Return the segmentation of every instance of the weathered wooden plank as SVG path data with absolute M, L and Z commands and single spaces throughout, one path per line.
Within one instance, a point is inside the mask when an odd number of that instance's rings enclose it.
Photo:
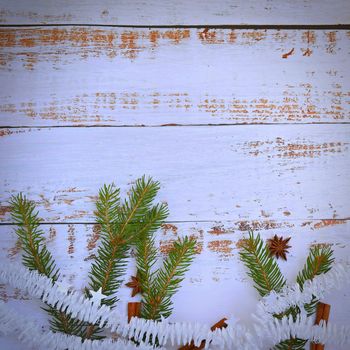
M 111 125 L 217 124 L 350 122 L 350 72 L 348 68 L 348 61 L 350 46 L 350 32 L 325 30 L 268 30 L 194 29 L 151 29 L 79 27 L 0 28 L 0 57 L 1 85 L 7 87 L 0 92 L 0 126 Z
M 249 320 L 250 314 L 254 312 L 256 303 L 259 298 L 246 274 L 245 269 L 239 259 L 238 253 L 241 240 L 247 233 L 233 222 L 192 222 L 188 223 L 166 224 L 157 234 L 156 244 L 158 248 L 160 261 L 166 254 L 168 248 L 173 240 L 180 236 L 189 235 L 197 238 L 199 252 L 183 284 L 182 288 L 174 299 L 175 303 L 173 319 L 180 320 L 188 320 L 212 323 L 221 317 L 227 316 L 227 309 L 237 317 L 244 320 Z M 318 229 L 313 228 L 318 221 L 306 226 L 302 220 L 279 222 L 276 227 L 261 228 L 257 230 L 264 239 L 270 238 L 275 234 L 287 237 L 291 236 L 291 247 L 287 262 L 279 261 L 281 269 L 290 282 L 295 281 L 295 277 L 304 263 L 309 247 L 315 244 L 330 244 L 334 250 L 335 257 L 338 262 L 343 262 L 347 261 L 350 239 L 350 227 L 349 220 L 340 225 L 322 227 Z M 94 225 L 64 225 L 44 225 L 48 248 L 53 254 L 61 270 L 66 283 L 79 289 L 87 285 L 87 276 L 93 255 L 96 251 L 96 243 L 99 232 Z M 16 237 L 13 231 L 13 227 L 2 225 L 0 229 L 0 259 L 1 263 L 20 261 L 20 253 L 16 245 Z M 332 303 L 332 314 L 339 324 L 347 322 L 350 305 L 349 301 L 350 295 L 346 290 L 341 293 L 332 293 L 326 301 Z M 7 301 L 25 300 L 26 296 L 5 286 L 0 286 L 0 298 Z M 131 301 L 130 290 L 123 286 L 120 291 L 121 301 L 119 307 L 122 312 L 126 313 L 126 302 Z M 125 278 L 125 283 L 134 272 L 134 262 L 131 258 Z M 202 307 L 210 302 L 211 308 Z M 190 304 L 192 309 L 187 309 Z
M 133 181 L 145 173 L 160 181 L 162 185 L 158 200 L 169 203 L 171 221 L 194 220 L 235 220 L 240 221 L 257 220 L 257 226 L 270 224 L 270 220 L 292 219 L 330 219 L 341 220 L 350 217 L 349 206 L 350 189 L 348 185 L 350 166 L 349 148 L 350 136 L 350 125 L 252 125 L 248 126 L 221 126 L 149 128 L 54 128 L 32 129 L 3 129 L 0 137 L 1 187 L 1 220 L 8 223 L 9 217 L 7 202 L 11 194 L 23 191 L 37 203 L 44 221 L 59 222 L 93 222 L 94 204 L 99 187 L 104 183 L 115 182 L 125 192 Z
M 177 1 L 167 0 L 130 1 L 122 0 L 115 1 L 107 0 L 99 1 L 87 0 L 76 2 L 65 0 L 18 0 L 14 1 L 8 0 L 2 0 L 0 6 L 0 23 L 29 24 L 55 24 L 59 23 L 78 24 L 147 25 L 186 25 L 209 24 L 215 25 L 226 24 L 334 24 L 349 23 L 350 11 L 349 1 L 343 0 L 293 0 L 249 0 L 245 1 L 237 0 L 208 0 L 204 2 L 199 0 L 188 1 L 182 0 Z

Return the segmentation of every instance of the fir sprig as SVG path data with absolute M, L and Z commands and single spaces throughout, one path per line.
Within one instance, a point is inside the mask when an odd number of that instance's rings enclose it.
M 282 289 L 286 282 L 278 267 L 277 263 L 269 254 L 268 246 L 262 241 L 259 235 L 255 237 L 252 231 L 249 236 L 245 241 L 240 252 L 241 259 L 249 270 L 248 275 L 252 278 L 255 283 L 255 287 L 261 296 L 264 296 L 273 290 L 278 292 Z M 320 248 L 317 246 L 311 249 L 306 262 L 303 268 L 299 273 L 297 277 L 297 281 L 302 291 L 305 280 L 312 280 L 315 276 L 329 271 L 333 262 L 333 251 L 328 247 L 324 247 Z M 274 349 L 279 350 L 302 350 L 305 346 L 308 340 L 290 337 L 275 345 Z M 294 320 L 300 312 L 300 308 L 292 306 L 280 314 L 276 314 L 273 316 L 280 319 L 285 316 L 292 316 Z M 310 304 L 303 305 L 310 315 L 314 313 L 318 301 L 315 297 Z
M 139 279 L 143 297 L 149 300 L 152 296 L 152 284 L 156 271 L 154 271 L 154 266 L 157 261 L 157 251 L 155 247 L 153 233 L 159 229 L 168 215 L 168 207 L 164 204 L 157 204 L 144 217 L 143 225 L 140 229 L 141 237 L 135 242 L 136 251 L 137 275 Z
M 24 253 L 22 256 L 22 263 L 31 270 L 35 270 L 55 281 L 59 278 L 59 271 L 55 264 L 54 260 L 51 254 L 47 249 L 43 242 L 44 240 L 43 236 L 44 232 L 40 228 L 40 221 L 34 203 L 30 201 L 20 192 L 17 196 L 12 196 L 9 202 L 11 207 L 11 216 L 13 221 L 17 226 L 16 233 L 20 240 Z
M 326 273 L 330 270 L 334 261 L 333 254 L 333 250 L 329 246 L 325 246 L 319 247 L 320 246 L 315 246 L 311 248 L 305 264 L 303 268 L 299 273 L 297 277 L 297 282 L 299 285 L 301 290 L 303 290 L 303 286 L 306 280 L 312 280 L 315 276 Z
M 311 248 L 305 264 L 303 268 L 299 273 L 297 277 L 297 282 L 299 285 L 302 292 L 304 284 L 307 280 L 312 280 L 315 276 L 326 273 L 330 270 L 334 261 L 333 254 L 333 250 L 329 246 L 325 246 L 319 247 L 320 246 L 315 246 Z M 318 301 L 319 300 L 314 296 L 310 303 L 304 305 L 305 310 L 306 310 L 309 316 L 315 313 Z
M 316 276 L 321 274 L 326 273 L 330 270 L 334 261 L 333 252 L 329 246 L 321 247 L 315 246 L 311 248 L 305 264 L 303 268 L 299 273 L 297 277 L 297 282 L 301 290 L 303 290 L 304 283 L 308 280 L 312 280 Z M 304 349 L 307 342 L 307 340 L 299 338 L 292 338 L 283 341 L 275 346 L 275 350 L 299 350 Z M 315 313 L 318 301 L 317 297 L 313 297 L 310 303 L 303 305 L 307 313 L 309 317 Z M 300 313 L 300 309 L 297 307 L 291 307 L 285 312 L 277 316 L 279 317 L 289 315 L 291 313 L 295 321 L 296 315 Z
M 154 276 L 153 280 L 147 282 L 149 285 L 149 289 L 143 295 L 143 304 L 141 314 L 141 316 L 148 319 L 159 320 L 163 317 L 165 318 L 169 317 L 172 311 L 172 297 L 180 287 L 180 283 L 183 281 L 185 273 L 187 272 L 194 258 L 196 241 L 193 239 L 186 237 L 174 242 L 173 247 L 168 256 L 165 260 L 162 268 L 159 269 Z M 154 250 L 150 246 L 152 254 L 154 254 Z
M 51 306 L 47 305 L 43 309 L 51 315 L 51 319 L 49 321 L 51 330 L 55 332 L 62 332 L 70 335 L 74 335 L 79 336 L 86 339 L 86 331 L 87 323 L 78 319 L 71 317 L 71 315 L 64 310 L 60 310 Z M 97 336 L 98 332 L 90 336 L 93 339 L 99 339 L 102 337 Z
M 304 350 L 307 342 L 308 341 L 300 338 L 295 338 L 291 337 L 290 339 L 287 339 L 274 346 L 274 350 Z
M 126 267 L 128 252 L 131 245 L 137 242 L 141 237 L 142 229 L 145 224 L 145 220 L 160 186 L 159 182 L 155 182 L 150 178 L 143 177 L 138 179 L 130 191 L 128 198 L 120 205 L 119 190 L 112 185 L 105 186 L 100 190 L 97 205 L 96 216 L 102 230 L 100 245 L 89 275 L 90 281 L 89 286 L 95 291 L 102 289 L 102 293 L 107 296 L 111 296 L 116 293 L 122 281 L 120 277 L 124 274 Z M 110 297 L 102 300 L 102 303 L 113 307 L 118 298 Z
M 273 291 L 279 292 L 285 285 L 286 281 L 282 274 L 276 261 L 271 255 L 267 244 L 264 243 L 259 234 L 255 237 L 253 232 L 249 231 L 249 236 L 245 241 L 239 253 L 241 259 L 248 269 L 249 270 L 248 274 L 253 280 L 255 284 L 254 286 L 262 297 Z M 296 338 L 291 338 L 283 341 L 276 345 L 273 349 L 280 350 L 299 350 L 303 348 L 306 342 L 302 339 Z M 291 307 L 283 313 L 279 315 L 275 315 L 275 317 L 280 318 L 287 315 L 291 315 L 294 317 L 299 311 L 298 309 Z
M 273 290 L 278 292 L 283 288 L 286 283 L 286 281 L 281 272 L 278 265 L 275 260 L 270 254 L 267 246 L 260 237 L 259 233 L 255 238 L 253 231 L 249 231 L 249 236 L 245 241 L 239 253 L 241 259 L 249 271 L 248 274 L 253 280 L 255 284 L 254 286 L 261 296 L 264 296 Z
M 102 293 L 107 296 L 114 294 L 121 282 L 120 277 L 125 270 L 127 254 L 129 247 L 117 234 L 117 230 L 120 207 L 120 189 L 112 185 L 104 185 L 99 191 L 95 214 L 97 221 L 101 228 L 100 243 L 97 254 L 91 267 L 89 277 L 90 281 L 89 286 L 92 290 L 96 291 L 102 288 Z M 103 303 L 112 306 L 118 299 L 114 298 L 103 299 Z
M 34 203 L 30 201 L 21 193 L 11 197 L 9 202 L 11 207 L 11 213 L 12 219 L 17 226 L 16 233 L 20 240 L 24 252 L 22 255 L 22 262 L 30 270 L 35 270 L 51 279 L 55 283 L 59 277 L 59 271 L 51 254 L 47 249 L 43 237 L 44 233 L 40 228 L 40 222 L 36 208 Z M 64 311 L 55 309 L 55 308 L 47 305 L 45 309 L 52 317 L 50 320 L 51 329 L 54 331 L 63 332 L 67 334 L 82 335 L 85 327 L 85 323 L 72 317 Z

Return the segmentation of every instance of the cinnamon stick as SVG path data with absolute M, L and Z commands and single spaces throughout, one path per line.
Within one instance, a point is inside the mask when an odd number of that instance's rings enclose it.
M 140 317 L 141 311 L 141 302 L 129 302 L 128 305 L 128 322 L 130 322 L 131 318 L 134 317 Z
M 190 343 L 183 346 L 178 349 L 179 350 L 199 350 L 204 349 L 206 342 L 205 340 L 202 340 L 200 345 L 195 347 L 193 339 Z M 225 328 L 228 326 L 226 322 L 224 322 L 228 319 L 224 318 L 222 319 L 216 323 L 211 327 L 211 331 L 213 331 L 216 329 L 220 329 Z
M 226 318 L 224 318 L 222 319 L 216 323 L 211 327 L 211 331 L 215 331 L 213 330 L 218 329 L 226 328 L 228 326 L 226 322 L 224 322 L 228 319 Z
M 316 317 L 315 324 L 317 325 L 319 324 L 321 320 L 323 320 L 327 323 L 330 313 L 330 305 L 328 304 L 323 303 L 319 302 L 317 306 Z M 310 345 L 310 350 L 323 350 L 325 349 L 325 345 L 324 344 L 316 343 L 312 342 Z

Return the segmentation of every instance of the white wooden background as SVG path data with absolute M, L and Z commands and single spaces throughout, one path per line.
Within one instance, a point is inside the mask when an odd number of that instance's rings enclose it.
M 191 320 L 211 324 L 230 314 L 248 322 L 259 298 L 238 258 L 239 241 L 250 227 L 267 239 L 275 234 L 292 237 L 288 261 L 279 264 L 292 283 L 304 261 L 310 246 L 317 243 L 331 243 L 338 261 L 345 261 L 349 256 L 350 212 L 350 63 L 350 2 L 345 0 L 327 1 L 305 0 L 187 1 L 91 1 L 0 0 L 0 185 L 0 245 L 1 263 L 20 260 L 20 255 L 9 213 L 8 198 L 21 190 L 37 203 L 49 247 L 64 272 L 66 281 L 79 289 L 84 286 L 98 236 L 93 215 L 97 191 L 103 183 L 115 182 L 125 192 L 135 179 L 145 173 L 160 181 L 162 185 L 158 200 L 168 202 L 170 210 L 169 221 L 157 235 L 160 257 L 165 255 L 176 236 L 189 235 L 197 237 L 199 254 L 175 300 L 174 320 Z M 350 308 L 350 293 L 346 289 L 331 294 L 326 301 L 332 305 L 330 320 L 339 324 L 348 323 Z M 44 317 L 38 306 L 19 291 L 0 284 L 0 298 L 40 319 Z M 0 349 L 28 349 L 11 338 L 0 338 Z M 126 303 L 131 300 L 129 289 L 123 288 L 120 310 L 126 313 Z M 341 350 L 331 345 L 326 349 Z

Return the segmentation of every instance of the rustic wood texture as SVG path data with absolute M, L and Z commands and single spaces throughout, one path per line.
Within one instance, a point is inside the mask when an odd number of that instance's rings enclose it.
M 176 1 L 170 0 L 137 0 L 133 1 L 123 0 L 105 0 L 101 1 L 87 0 L 80 1 L 60 0 L 2 0 L 0 4 L 0 23 L 13 24 L 54 24 L 58 23 L 79 24 L 138 25 L 186 25 L 209 24 L 215 25 L 228 24 L 318 24 L 349 24 L 350 6 L 348 0 L 282 0 L 248 0 L 244 1 L 238 0 L 194 0 L 190 1 L 180 0 Z
M 7 87 L 0 92 L 1 126 L 133 125 L 169 125 L 283 123 L 348 123 L 350 118 L 350 72 L 348 68 L 348 56 L 350 48 L 350 30 L 295 30 L 211 29 L 207 28 L 191 29 L 148 29 L 81 27 L 37 27 L 33 28 L 0 28 L 0 68 L 2 85 Z
M 7 165 L 0 168 L 1 185 L 3 189 L 0 199 L 2 222 L 9 222 L 9 210 L 7 202 L 11 194 L 22 191 L 37 203 L 44 220 L 50 222 L 93 222 L 93 211 L 98 189 L 105 183 L 115 182 L 125 192 L 133 181 L 145 173 L 160 181 L 162 186 L 158 199 L 169 203 L 170 221 L 225 220 L 259 220 L 262 225 L 270 220 L 294 219 L 310 219 L 329 220 L 341 221 L 350 217 L 349 206 L 350 190 L 348 181 L 350 170 L 350 125 L 253 125 L 247 126 L 160 127 L 156 128 L 55 128 L 3 129 L 0 146 L 5 152 L 0 153 L 0 163 Z
M 249 322 L 259 297 L 246 273 L 244 266 L 239 260 L 238 251 L 242 238 L 247 234 L 233 222 L 213 222 L 166 223 L 157 235 L 156 243 L 160 259 L 166 256 L 173 241 L 181 236 L 188 235 L 196 238 L 198 242 L 197 249 L 198 254 L 178 293 L 174 297 L 175 306 L 171 320 L 183 320 L 198 321 L 212 325 L 221 318 L 233 316 Z M 64 282 L 79 290 L 87 285 L 87 276 L 93 257 L 96 252 L 99 233 L 98 226 L 86 224 L 42 224 L 48 246 L 62 272 Z M 295 220 L 292 227 L 289 227 L 290 221 L 278 222 L 276 226 L 269 226 L 258 229 L 263 239 L 271 238 L 275 234 L 292 235 L 291 248 L 287 262 L 278 261 L 283 272 L 290 282 L 294 282 L 297 274 L 304 264 L 309 247 L 316 244 L 332 245 L 337 261 L 347 262 L 350 224 L 348 220 L 344 224 L 324 226 L 319 229 L 313 229 L 312 224 L 306 224 L 301 220 Z M 13 226 L 0 225 L 0 259 L 4 262 L 19 262 L 21 252 L 17 244 Z M 337 325 L 348 321 L 348 307 L 350 300 L 350 294 L 345 290 L 331 293 L 327 300 L 332 306 L 332 320 L 336 320 Z M 139 301 L 139 295 L 133 298 L 130 297 L 130 289 L 124 285 L 135 272 L 135 261 L 131 259 L 119 294 L 121 299 L 117 307 L 127 316 L 127 303 L 131 301 Z M 0 299 L 15 302 L 26 301 L 27 297 L 18 290 L 13 290 L 6 286 L 0 286 Z
M 98 188 L 105 183 L 116 182 L 124 195 L 137 177 L 148 173 L 162 184 L 157 200 L 169 203 L 170 215 L 168 221 L 157 234 L 156 241 L 160 259 L 165 256 L 178 236 L 189 235 L 197 238 L 197 257 L 174 301 L 172 320 L 200 321 L 209 325 L 224 317 L 234 316 L 249 322 L 259 299 L 238 256 L 238 250 L 247 230 L 253 229 L 267 239 L 275 234 L 292 238 L 287 262 L 278 262 L 289 281 L 293 282 L 305 260 L 309 247 L 316 244 L 331 245 L 337 261 L 348 261 L 350 229 L 349 183 L 350 167 L 350 75 L 349 66 L 350 40 L 350 2 L 346 0 L 279 0 L 136 1 L 0 0 L 0 224 L 0 263 L 19 261 L 21 250 L 11 224 L 8 201 L 11 195 L 22 191 L 38 205 L 47 243 L 63 273 L 64 281 L 78 289 L 85 287 L 90 266 L 98 245 L 99 231 L 93 214 Z M 19 291 L 0 284 L 0 299 L 13 303 L 43 322 L 44 317 L 38 304 Z M 332 305 L 331 321 L 348 324 L 350 294 L 344 290 L 333 293 L 324 301 Z M 127 302 L 139 300 L 140 295 L 130 298 L 130 289 L 122 285 L 118 309 L 127 316 Z M 18 350 L 29 350 L 12 339 L 0 337 L 0 347 Z M 125 283 L 135 274 L 135 262 L 130 258 Z M 346 350 L 327 344 L 326 349 Z

